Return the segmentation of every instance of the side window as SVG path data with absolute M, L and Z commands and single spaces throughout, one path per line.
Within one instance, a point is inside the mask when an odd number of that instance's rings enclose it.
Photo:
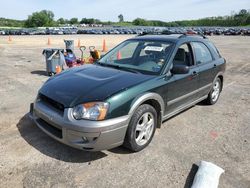
M 193 60 L 192 55 L 191 48 L 190 44 L 182 44 L 178 49 L 174 58 L 173 63 L 175 65 L 183 65 L 192 66 L 193 64 Z
M 213 43 L 209 41 L 209 42 L 206 43 L 209 45 L 210 49 L 212 49 L 214 51 L 218 58 L 222 57 L 221 56 L 218 50 Z
M 212 61 L 212 57 L 210 52 L 208 48 L 203 43 L 199 42 L 194 42 L 192 43 L 194 50 L 196 59 L 196 63 L 199 64 L 207 63 Z

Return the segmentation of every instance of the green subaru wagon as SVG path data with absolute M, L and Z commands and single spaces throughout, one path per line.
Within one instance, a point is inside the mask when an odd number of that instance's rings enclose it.
M 222 91 L 226 61 L 221 56 L 216 47 L 207 38 L 197 35 L 175 34 L 166 35 L 162 34 L 149 34 L 126 40 L 111 50 L 97 62 L 93 64 L 69 69 L 49 79 L 41 88 L 34 103 L 30 106 L 30 116 L 37 126 L 48 135 L 60 142 L 79 149 L 90 151 L 96 151 L 110 149 L 122 145 L 135 152 L 144 149 L 151 141 L 157 128 L 161 127 L 162 122 L 184 110 L 202 101 L 210 105 L 216 103 Z

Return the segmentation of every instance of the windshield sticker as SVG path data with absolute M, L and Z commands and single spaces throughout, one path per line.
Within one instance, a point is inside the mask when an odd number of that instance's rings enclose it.
M 159 52 L 163 51 L 163 47 L 153 46 L 147 46 L 143 49 L 146 51 L 155 51 Z

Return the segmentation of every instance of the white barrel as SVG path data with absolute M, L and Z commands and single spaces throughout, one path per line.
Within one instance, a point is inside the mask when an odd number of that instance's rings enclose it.
M 219 179 L 221 174 L 224 173 L 224 170 L 211 162 L 201 161 L 199 167 L 199 168 L 195 176 L 192 187 L 190 188 L 217 188 L 219 183 Z

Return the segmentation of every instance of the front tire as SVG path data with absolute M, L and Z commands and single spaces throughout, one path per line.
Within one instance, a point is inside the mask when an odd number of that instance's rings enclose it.
M 144 104 L 140 106 L 139 107 L 133 115 L 130 121 L 125 138 L 124 142 L 124 146 L 133 151 L 136 152 L 140 151 L 149 145 L 154 135 L 156 129 L 157 121 L 157 113 L 155 109 L 150 105 L 146 104 Z
M 216 78 L 216 79 L 213 84 L 213 86 L 211 90 L 208 95 L 208 98 L 206 99 L 206 103 L 210 105 L 212 105 L 216 103 L 218 101 L 222 87 L 222 83 L 220 78 Z

